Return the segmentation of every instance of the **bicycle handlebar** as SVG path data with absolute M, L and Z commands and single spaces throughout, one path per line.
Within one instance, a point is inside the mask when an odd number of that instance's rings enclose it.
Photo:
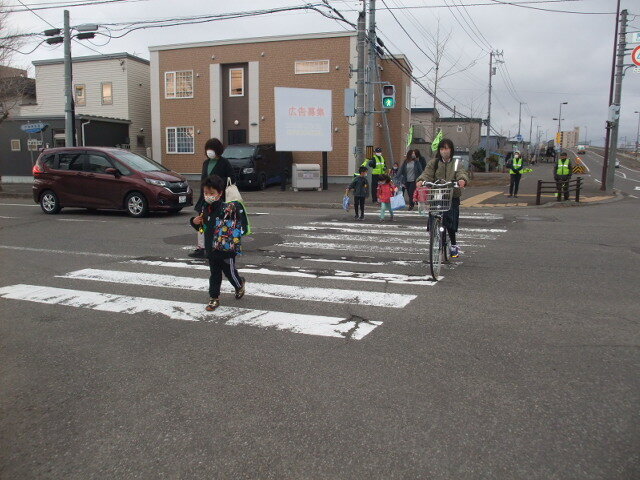
M 451 186 L 455 188 L 459 187 L 457 181 L 448 182 L 444 183 L 433 182 L 429 182 L 423 181 L 422 184 L 425 185 L 433 186 L 438 187 L 444 187 Z

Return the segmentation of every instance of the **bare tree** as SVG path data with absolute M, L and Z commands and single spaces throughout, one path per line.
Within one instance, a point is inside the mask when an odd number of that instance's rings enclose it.
M 18 49 L 23 43 L 23 37 L 9 27 L 8 19 L 9 13 L 4 2 L 0 1 L 0 123 L 7 119 L 11 112 L 22 103 L 26 94 L 33 95 L 33 80 L 26 78 L 26 71 L 11 67 L 14 55 Z

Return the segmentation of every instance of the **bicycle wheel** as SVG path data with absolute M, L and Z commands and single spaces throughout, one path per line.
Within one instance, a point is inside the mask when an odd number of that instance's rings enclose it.
M 442 220 L 439 218 L 434 218 L 431 224 L 430 233 L 430 246 L 429 250 L 430 258 L 430 268 L 433 279 L 437 281 L 439 276 L 442 259 L 442 230 Z
M 450 256 L 451 241 L 449 236 L 447 233 L 446 226 L 443 230 L 442 235 L 442 252 L 443 260 L 445 263 L 449 263 L 451 259 Z

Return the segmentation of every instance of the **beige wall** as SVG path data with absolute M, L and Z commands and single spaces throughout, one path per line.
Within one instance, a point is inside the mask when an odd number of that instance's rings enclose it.
M 478 122 L 468 122 L 461 118 L 459 122 L 452 121 L 440 122 L 436 122 L 437 128 L 442 129 L 444 137 L 451 139 L 455 146 L 456 150 L 463 150 L 468 149 L 471 153 L 478 149 L 480 141 L 480 134 L 481 124 Z

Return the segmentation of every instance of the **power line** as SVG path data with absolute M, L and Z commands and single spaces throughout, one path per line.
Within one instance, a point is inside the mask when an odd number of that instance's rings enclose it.
M 535 7 L 514 2 L 501 1 L 497 0 L 490 0 L 493 2 L 500 5 L 509 5 L 517 7 L 530 9 L 549 12 L 560 13 L 572 14 L 593 15 L 615 15 L 617 12 L 588 12 L 574 11 L 562 10 L 550 9 L 539 7 Z
M 24 8 L 15 8 L 9 7 L 12 8 L 4 11 L 7 13 L 16 13 L 30 11 L 32 12 L 36 10 L 47 10 L 54 9 L 78 7 L 91 6 L 99 4 L 106 4 L 124 2 L 132 2 L 149 1 L 147 0 L 106 0 L 86 1 L 70 3 L 53 2 L 57 4 L 48 3 L 26 4 L 18 0 L 22 4 Z M 32 7 L 32 5 L 48 5 L 46 6 L 38 6 Z

